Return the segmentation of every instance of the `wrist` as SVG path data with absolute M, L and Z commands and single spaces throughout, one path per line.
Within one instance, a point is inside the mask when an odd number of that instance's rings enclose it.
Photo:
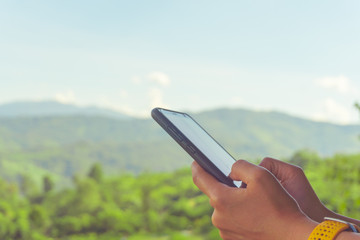
M 311 218 L 319 223 L 323 221 L 324 217 L 331 217 L 336 218 L 336 214 L 321 203 L 321 207 L 319 209 L 318 216 L 317 214 L 316 218 Z
M 332 240 L 348 240 L 360 239 L 358 234 L 360 230 L 360 228 L 356 225 L 350 222 L 338 219 L 326 217 L 321 223 L 317 225 L 313 231 L 311 233 L 308 239 L 309 240 L 316 240 L 327 240 L 325 239 Z
M 293 221 L 292 228 L 291 230 L 290 228 L 289 234 L 286 238 L 286 240 L 307 240 L 311 233 L 318 224 L 318 222 L 316 222 L 313 220 L 302 214 L 301 215 L 301 216 L 297 218 L 296 217 L 296 221 Z

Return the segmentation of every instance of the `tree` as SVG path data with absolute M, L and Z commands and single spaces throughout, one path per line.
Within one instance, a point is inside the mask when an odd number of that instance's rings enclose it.
M 359 111 L 360 113 L 360 104 L 356 102 L 354 105 L 356 109 L 357 108 Z
M 354 105 L 355 107 L 359 112 L 360 114 L 360 104 L 356 102 Z M 360 136 L 359 134 L 359 138 L 360 140 Z
M 302 167 L 300 168 L 304 168 L 308 167 L 309 164 L 315 165 L 321 161 L 320 157 L 318 155 L 315 151 L 304 149 L 305 150 L 300 150 L 294 153 L 290 159 L 287 161 L 290 163 Z
M 47 193 L 51 191 L 52 189 L 53 191 L 54 186 L 54 182 L 50 176 L 47 175 L 43 177 L 43 189 L 44 193 Z
M 35 182 L 29 175 L 25 174 L 22 174 L 19 176 L 20 180 L 19 178 L 20 191 L 23 196 L 30 198 L 35 196 L 39 191 L 38 192 L 38 187 Z
M 91 168 L 88 174 L 88 178 L 89 177 L 93 179 L 98 183 L 101 183 L 103 179 L 103 172 L 101 164 L 97 163 L 95 163 Z

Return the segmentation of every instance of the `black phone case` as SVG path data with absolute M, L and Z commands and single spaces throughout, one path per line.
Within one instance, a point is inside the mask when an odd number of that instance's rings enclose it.
M 232 179 L 231 179 L 220 171 L 198 148 L 170 121 L 158 110 L 161 108 L 154 108 L 151 113 L 152 118 L 181 146 L 197 163 L 209 173 L 216 178 L 221 182 L 229 186 L 234 187 L 238 187 L 234 183 Z M 221 146 L 215 139 L 211 137 L 211 135 L 206 132 L 207 131 L 200 126 L 192 117 L 185 113 L 173 111 L 172 110 L 164 109 L 166 111 L 175 112 L 173 113 L 183 114 L 189 117 L 207 133 L 215 142 Z

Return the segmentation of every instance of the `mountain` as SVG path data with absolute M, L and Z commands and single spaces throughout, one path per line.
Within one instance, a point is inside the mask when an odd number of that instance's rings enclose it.
M 89 107 L 81 107 L 74 105 L 70 104 L 66 104 L 55 101 L 41 101 L 37 102 L 33 101 L 24 101 L 22 102 L 14 102 L 0 105 L 0 117 L 14 117 L 37 116 L 55 116 L 74 115 L 97 116 L 101 116 L 115 118 L 124 119 L 129 117 L 122 113 L 107 109 L 93 106 Z
M 256 156 L 261 157 L 267 154 L 278 157 L 283 157 L 291 155 L 295 151 L 302 149 L 311 149 L 316 151 L 322 155 L 330 155 L 340 152 L 355 152 L 360 150 L 360 143 L 358 136 L 360 133 L 360 125 L 338 125 L 329 123 L 312 121 L 292 116 L 278 112 L 260 112 L 238 109 L 220 109 L 201 113 L 197 116 L 198 121 L 212 128 L 212 134 L 217 136 L 218 139 L 233 148 L 236 155 L 241 157 L 243 153 L 250 153 L 250 156 Z
M 69 183 L 74 175 L 84 175 L 95 162 L 100 162 L 105 172 L 111 175 L 127 172 L 139 173 L 145 171 L 169 171 L 189 165 L 192 160 L 152 119 L 118 118 L 90 115 L 77 115 L 73 115 L 12 117 L 0 118 L 0 177 L 10 180 L 17 180 L 19 174 L 26 174 L 40 178 L 45 174 L 50 174 L 61 183 Z M 360 125 L 351 125 L 345 126 L 311 121 L 276 112 L 258 112 L 241 109 L 219 109 L 210 111 L 191 114 L 195 119 L 236 158 L 254 160 L 267 156 L 283 159 L 289 157 L 296 151 L 303 149 L 309 149 L 317 151 L 320 155 L 331 155 L 335 153 L 347 153 L 360 152 L 360 143 L 358 136 L 360 132 Z

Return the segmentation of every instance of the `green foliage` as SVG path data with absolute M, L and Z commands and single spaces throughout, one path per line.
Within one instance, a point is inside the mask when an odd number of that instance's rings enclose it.
M 356 102 L 354 105 L 357 110 L 359 110 L 360 113 L 360 104 Z
M 13 184 L 0 181 L 0 196 L 5 196 L 5 192 L 9 191 L 5 198 L 0 201 L 0 239 L 123 239 L 206 239 L 213 228 L 210 220 L 211 210 L 206 196 L 202 195 L 192 182 L 190 169 L 182 169 L 172 173 L 145 173 L 138 176 L 124 174 L 117 177 L 105 178 L 100 181 L 94 180 L 92 173 L 87 177 L 78 179 L 73 188 L 54 191 L 45 191 L 34 194 L 18 194 L 16 190 L 8 191 L 14 188 Z M 29 176 L 25 180 L 31 183 L 33 182 Z M 45 176 L 43 181 L 51 181 Z
M 55 182 L 54 184 L 54 182 L 50 176 L 48 175 L 47 175 L 43 177 L 43 189 L 44 193 L 47 193 L 53 190 Z
M 317 153 L 313 151 L 309 150 L 300 150 L 302 151 L 298 151 L 287 161 L 290 163 L 301 167 L 302 168 L 306 168 L 311 164 L 316 164 L 320 162 L 321 160 L 321 159 Z
M 26 194 L 25 185 L 37 190 L 30 176 L 24 177 L 19 190 L 16 185 L 0 180 L 0 239 L 25 239 L 29 240 L 66 239 L 85 240 L 98 239 L 103 240 L 121 239 L 134 240 L 139 239 L 188 240 L 220 240 L 219 233 L 211 224 L 212 209 L 206 196 L 200 192 L 192 182 L 191 172 L 189 168 L 181 169 L 171 173 L 143 173 L 137 176 L 130 174 L 122 174 L 118 176 L 102 177 L 100 182 L 92 174 L 95 164 L 86 177 L 78 178 L 73 187 L 58 190 L 48 187 L 49 191 L 35 191 L 31 194 Z M 322 158 L 312 151 L 298 151 L 290 158 L 288 162 L 301 165 L 321 200 L 331 209 L 341 214 L 360 219 L 360 154 L 349 155 L 337 154 L 332 157 Z M 51 181 L 51 176 L 43 176 L 44 181 Z
M 27 197 L 33 197 L 38 194 L 39 190 L 37 185 L 30 175 L 26 174 L 22 174 L 21 176 L 20 174 L 20 190 L 23 195 Z
M 336 212 L 355 218 L 360 219 L 360 154 L 349 155 L 338 154 L 330 158 L 326 158 L 319 162 L 311 164 L 306 170 L 308 177 L 319 197 L 329 208 Z
M 0 175 L 4 180 L 0 180 L 0 239 L 9 239 L 46 240 L 50 239 L 99 240 L 125 239 L 130 240 L 142 239 L 173 240 L 216 240 L 220 239 L 218 231 L 211 224 L 212 209 L 209 204 L 208 198 L 197 189 L 192 182 L 190 168 L 185 168 L 174 171 L 191 162 L 190 157 L 184 152 L 151 120 L 120 120 L 98 117 L 69 116 L 59 117 L 0 119 Z M 259 113 L 241 110 L 220 109 L 216 111 L 205 112 L 196 116 L 200 123 L 236 157 L 253 159 L 265 155 L 281 154 L 286 157 L 300 148 L 317 149 L 321 155 L 311 150 L 295 152 L 288 161 L 303 168 L 319 197 L 332 210 L 351 217 L 360 218 L 360 155 L 339 154 L 323 159 L 322 155 L 331 155 L 333 151 L 354 152 L 359 147 L 356 135 L 360 130 L 359 126 L 340 126 L 322 123 L 316 123 L 276 113 Z M 360 104 L 355 104 L 356 108 L 360 110 Z M 234 132 L 239 136 L 234 138 Z
M 95 163 L 91 168 L 89 173 L 88 176 L 93 179 L 98 183 L 102 182 L 103 178 L 103 172 L 102 167 L 99 163 Z

